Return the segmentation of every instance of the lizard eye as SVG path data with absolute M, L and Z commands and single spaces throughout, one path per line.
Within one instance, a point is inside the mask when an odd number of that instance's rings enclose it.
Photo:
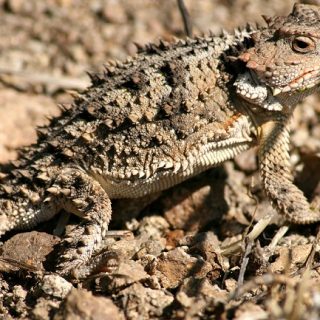
M 315 49 L 315 45 L 314 41 L 310 38 L 302 36 L 299 36 L 295 38 L 294 39 L 292 42 L 292 47 L 294 51 L 301 53 L 307 53 L 312 51 Z

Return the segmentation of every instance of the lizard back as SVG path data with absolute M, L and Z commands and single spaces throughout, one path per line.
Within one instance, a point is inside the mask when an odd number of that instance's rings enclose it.
M 223 32 L 220 37 L 212 36 L 178 41 L 172 44 L 161 42 L 157 45 L 149 45 L 134 57 L 122 63 L 118 62 L 109 63 L 103 73 L 91 75 L 92 81 L 91 87 L 77 97 L 71 108 L 62 111 L 61 116 L 52 120 L 48 127 L 39 129 L 40 135 L 37 143 L 22 151 L 17 164 L 17 169 L 11 170 L 3 185 L 4 193 L 8 196 L 8 184 L 14 186 L 10 196 L 20 192 L 22 183 L 14 180 L 26 180 L 26 189 L 31 182 L 33 190 L 45 190 L 51 183 L 56 171 L 65 166 L 78 166 L 99 181 L 111 198 L 135 197 L 167 188 L 227 159 L 248 148 L 252 139 L 249 132 L 250 124 L 248 118 L 234 105 L 226 88 L 229 74 L 220 68 L 221 56 L 230 50 L 249 45 L 249 36 L 252 31 L 249 27 L 232 35 Z

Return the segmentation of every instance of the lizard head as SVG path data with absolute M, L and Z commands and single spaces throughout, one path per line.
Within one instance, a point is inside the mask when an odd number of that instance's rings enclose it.
M 268 86 L 272 91 L 274 95 L 297 96 L 299 101 L 299 96 L 303 96 L 312 92 L 319 86 L 320 82 L 320 7 L 311 5 L 296 4 L 290 14 L 286 17 L 264 18 L 269 26 L 251 35 L 255 45 L 239 56 L 239 59 L 246 63 L 246 67 L 254 74 L 258 81 Z

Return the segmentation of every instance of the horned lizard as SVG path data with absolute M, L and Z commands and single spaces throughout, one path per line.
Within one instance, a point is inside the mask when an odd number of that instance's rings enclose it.
M 288 124 L 296 103 L 319 88 L 320 79 L 320 7 L 296 4 L 289 15 L 285 17 L 264 18 L 268 26 L 249 27 L 237 30 L 232 34 L 225 32 L 220 34 L 149 45 L 127 61 L 109 63 L 104 72 L 91 75 L 92 85 L 75 99 L 72 108 L 63 110 L 61 116 L 54 118 L 48 126 L 38 130 L 39 136 L 37 143 L 21 151 L 18 161 L 9 165 L 1 174 L 0 205 L 0 236 L 12 229 L 30 228 L 40 222 L 51 218 L 62 209 L 82 217 L 84 221 L 69 232 L 63 242 L 65 248 L 57 268 L 62 275 L 69 275 L 86 262 L 99 248 L 108 228 L 112 210 L 110 199 L 123 198 L 137 198 L 166 189 L 221 163 L 254 146 L 258 146 L 259 162 L 262 183 L 267 195 L 274 206 L 289 222 L 304 224 L 320 221 L 320 210 L 311 207 L 302 192 L 293 183 L 289 163 L 289 133 Z

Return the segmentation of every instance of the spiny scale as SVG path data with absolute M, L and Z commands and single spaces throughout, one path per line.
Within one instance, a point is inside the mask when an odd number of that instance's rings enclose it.
M 85 218 L 85 222 L 72 229 L 66 236 L 57 270 L 63 275 L 70 275 L 73 269 L 80 268 L 100 247 L 111 217 L 111 199 L 139 197 L 165 189 L 233 157 L 256 144 L 259 149 L 259 165 L 264 189 L 279 213 L 284 215 L 287 220 L 298 223 L 310 223 L 320 220 L 320 212 L 310 209 L 307 201 L 300 190 L 293 185 L 288 165 L 288 133 L 287 124 L 296 103 L 318 88 L 320 76 L 316 71 L 308 76 L 301 74 L 307 65 L 320 65 L 319 38 L 320 22 L 314 18 L 320 13 L 318 6 L 296 5 L 290 15 L 267 20 L 268 27 L 236 29 L 233 35 L 224 31 L 219 35 L 176 40 L 172 43 L 162 41 L 139 48 L 139 53 L 123 62 L 116 61 L 107 63 L 103 72 L 89 75 L 92 82 L 91 86 L 80 94 L 75 94 L 72 108 L 62 108 L 61 115 L 52 119 L 47 127 L 38 128 L 39 139 L 35 144 L 22 150 L 17 162 L 6 166 L 1 174 L 0 203 L 0 235 L 12 229 L 32 227 L 41 221 L 49 219 L 62 209 Z M 292 44 L 302 27 L 306 32 L 304 36 L 317 46 L 303 48 L 306 52 L 299 52 L 299 42 Z M 299 85 L 295 88 L 284 81 L 289 70 L 284 67 L 289 58 L 296 61 L 290 68 L 290 75 Z M 305 17 L 312 17 L 311 21 L 304 21 Z M 276 97 L 271 94 L 280 91 Z

